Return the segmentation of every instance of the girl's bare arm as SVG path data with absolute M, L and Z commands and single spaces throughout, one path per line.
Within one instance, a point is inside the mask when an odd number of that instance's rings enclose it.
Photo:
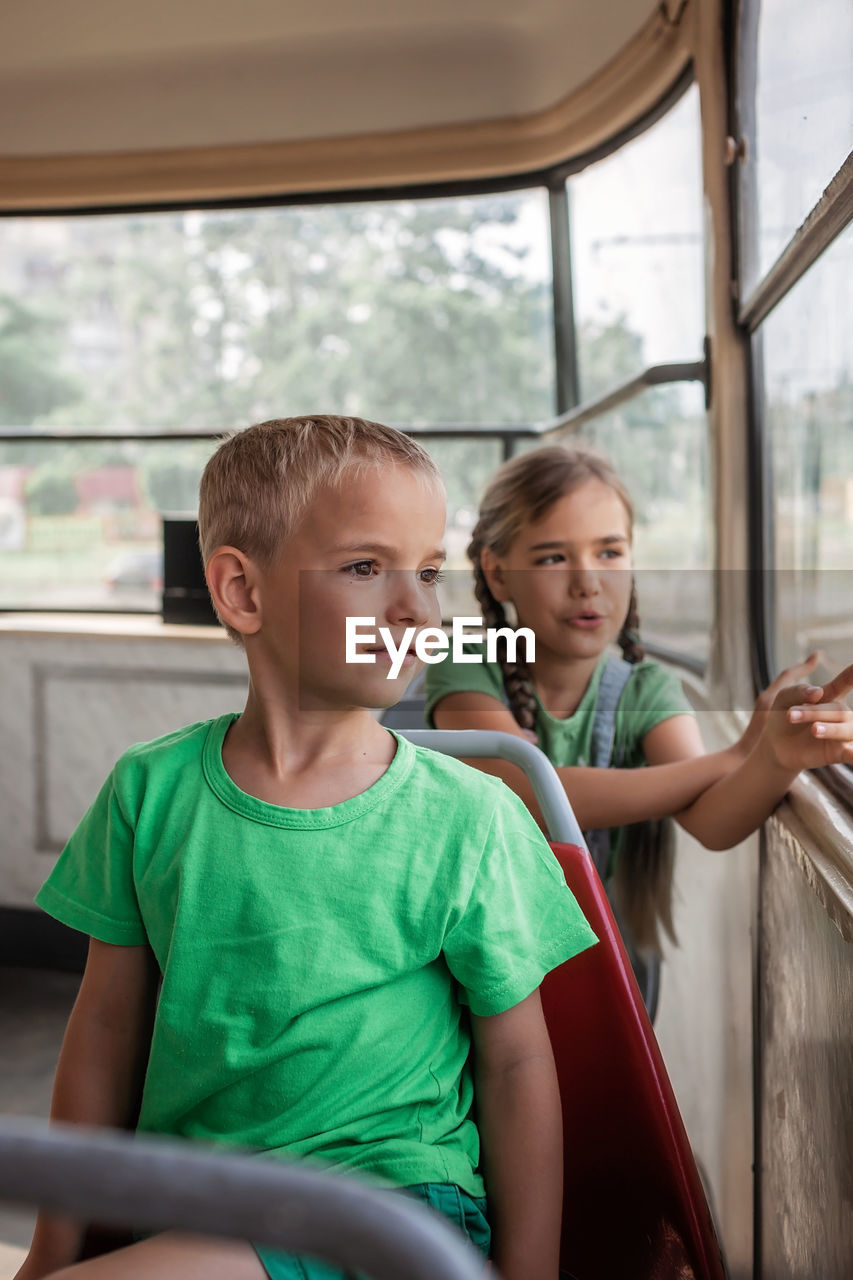
M 739 765 L 741 758 L 735 747 L 706 755 L 693 717 L 684 715 L 671 718 L 666 724 L 681 724 L 683 752 L 677 759 L 640 769 L 591 768 L 586 766 L 558 767 L 556 771 L 562 782 L 581 828 L 614 827 L 650 818 L 661 818 L 683 810 L 712 785 Z M 448 694 L 436 706 L 432 716 L 437 727 L 444 729 L 481 729 L 506 732 L 526 737 L 507 707 L 491 696 L 476 691 Z M 520 797 L 542 826 L 543 820 L 529 782 L 521 769 L 503 761 L 469 758 L 468 763 L 505 781 Z
M 551 1046 L 537 990 L 515 1007 L 491 1017 L 471 1017 L 474 1046 L 475 1094 L 492 1230 L 492 1258 L 503 1280 L 557 1280 L 562 1204 L 562 1120 L 559 1091 Z
M 97 1126 L 131 1127 L 136 1120 L 150 1042 L 159 973 L 148 946 L 115 946 L 92 939 L 83 980 L 66 1029 L 56 1073 L 51 1108 L 51 1119 Z M 76 1260 L 86 1225 L 55 1214 L 40 1213 L 30 1250 L 15 1280 L 36 1280 Z
M 614 826 L 671 816 L 710 849 L 730 848 L 760 826 L 782 799 L 800 770 L 853 758 L 853 714 L 841 700 L 853 685 L 853 665 L 823 687 L 797 683 L 817 665 L 817 653 L 781 673 L 759 697 L 743 738 L 727 749 L 705 754 L 697 723 L 691 716 L 676 715 L 660 723 L 642 740 L 647 766 L 641 769 L 572 767 L 556 768 L 582 830 Z M 479 692 L 461 692 L 445 696 L 432 714 L 438 728 L 499 730 L 528 738 L 507 707 L 495 698 Z M 500 761 L 472 759 L 467 763 L 501 778 L 518 794 L 540 823 L 544 824 L 529 782 L 519 767 Z
M 770 688 L 774 695 L 769 708 L 760 699 L 755 720 L 760 721 L 760 731 L 739 765 L 711 786 L 685 810 L 675 815 L 680 824 L 709 849 L 731 848 L 758 828 L 776 808 L 801 770 L 842 762 L 853 763 L 853 713 L 843 700 L 853 685 L 853 665 L 823 686 L 785 685 L 786 672 Z M 643 742 L 647 759 L 658 761 L 677 746 L 677 722 L 669 721 L 658 726 Z

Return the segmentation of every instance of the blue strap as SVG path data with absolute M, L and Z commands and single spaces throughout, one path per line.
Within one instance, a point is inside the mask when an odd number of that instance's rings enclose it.
M 589 764 L 594 767 L 606 768 L 610 765 L 613 758 L 616 712 L 622 694 L 634 667 L 624 659 L 610 658 L 606 664 L 599 683 L 591 737 L 591 756 Z M 584 833 L 594 865 L 603 882 L 609 870 L 610 852 L 610 829 L 600 828 Z
M 598 689 L 591 739 L 591 757 L 589 763 L 594 767 L 607 767 L 612 763 L 616 712 L 623 691 L 631 675 L 633 666 L 624 659 L 611 658 L 607 661 Z

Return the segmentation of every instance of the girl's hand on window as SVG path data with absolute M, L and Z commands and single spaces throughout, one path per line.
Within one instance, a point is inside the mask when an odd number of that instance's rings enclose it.
M 758 696 L 748 725 L 738 742 L 734 744 L 734 751 L 744 758 L 756 747 L 766 726 L 777 695 L 784 689 L 800 685 L 822 661 L 822 654 L 818 651 L 814 651 L 801 662 L 783 670 L 767 688 Z M 813 689 L 818 686 L 808 686 Z
M 798 685 L 783 689 L 776 695 L 762 735 L 778 766 L 791 772 L 838 763 L 853 763 L 853 711 L 843 699 L 853 687 L 853 664 L 823 686 Z

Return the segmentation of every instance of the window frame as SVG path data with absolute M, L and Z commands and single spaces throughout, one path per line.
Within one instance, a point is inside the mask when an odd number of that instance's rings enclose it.
M 730 42 L 730 103 L 731 139 L 735 152 L 730 189 L 734 258 L 733 302 L 737 324 L 747 339 L 748 363 L 747 441 L 751 503 L 748 519 L 748 558 L 751 652 L 756 689 L 767 685 L 776 673 L 776 595 L 774 584 L 776 566 L 769 436 L 764 410 L 763 323 L 853 221 L 853 151 L 848 156 L 815 201 L 805 219 L 763 275 L 753 271 L 758 261 L 758 196 L 756 167 L 748 161 L 756 152 L 757 106 L 757 57 L 760 22 L 760 0 L 736 0 L 732 10 L 733 38 Z M 834 765 L 818 771 L 834 794 L 853 811 L 853 765 Z M 744 289 L 744 281 L 754 277 L 752 288 Z

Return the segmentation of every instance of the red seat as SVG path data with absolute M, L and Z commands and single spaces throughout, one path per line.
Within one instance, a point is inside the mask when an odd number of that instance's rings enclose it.
M 561 1269 L 575 1280 L 725 1280 L 725 1273 L 706 1197 L 661 1054 L 603 889 L 587 852 L 576 845 L 552 844 L 571 888 L 600 942 L 551 973 L 542 984 L 542 998 L 557 1065 L 563 1104 L 565 1172 Z

